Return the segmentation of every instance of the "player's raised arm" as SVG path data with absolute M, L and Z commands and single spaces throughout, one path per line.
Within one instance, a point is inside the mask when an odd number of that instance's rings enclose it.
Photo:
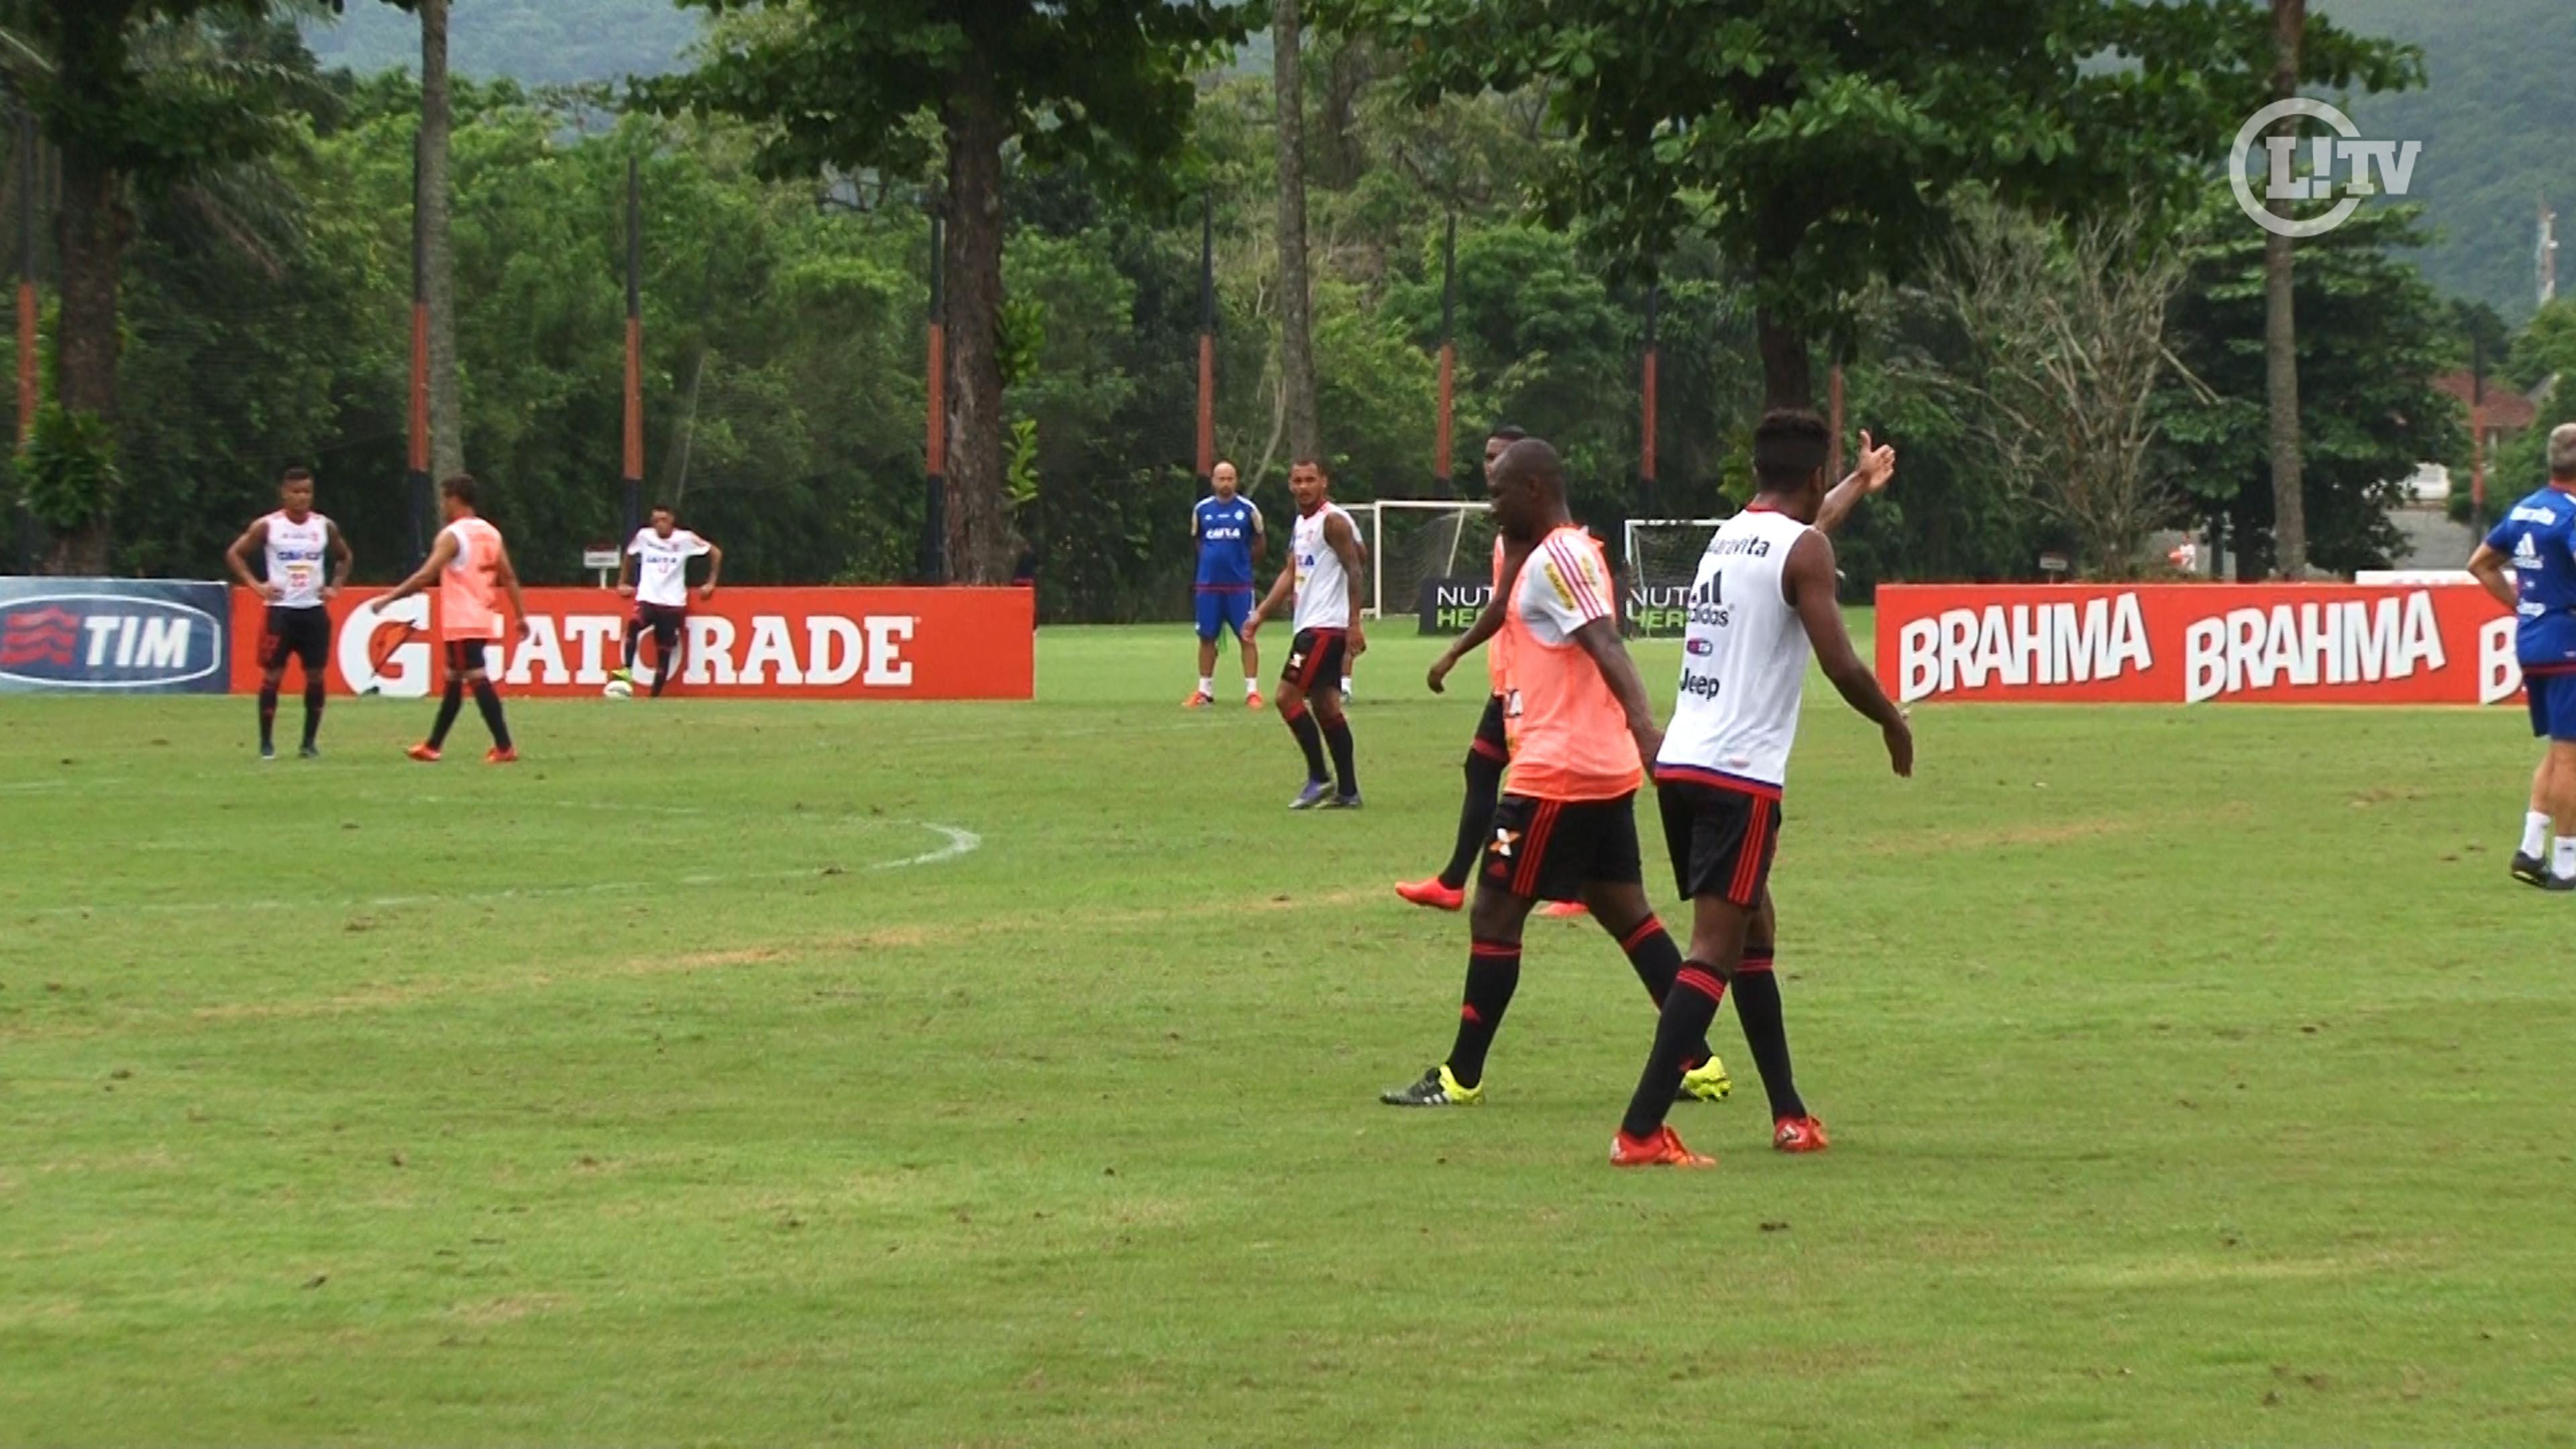
M 1365 652 L 1367 645 L 1362 622 L 1365 596 L 1363 582 L 1366 557 L 1348 515 L 1336 510 L 1328 515 L 1323 524 L 1323 540 L 1341 562 L 1345 576 L 1347 596 L 1347 616 L 1346 649 L 1348 657 L 1355 658 Z
M 331 580 L 322 593 L 325 599 L 333 597 L 348 586 L 354 567 L 354 552 L 336 523 L 326 520 L 327 545 L 334 561 Z
M 454 561 L 458 550 L 457 542 L 452 532 L 442 529 L 438 534 L 428 557 L 415 572 L 376 600 L 379 610 L 401 599 L 422 591 L 435 581 L 440 573 Z
M 699 596 L 702 601 L 712 599 L 717 591 L 724 551 L 713 542 L 700 536 L 699 541 L 704 545 L 709 562 L 707 577 L 701 587 Z
M 1835 554 L 1830 538 L 1812 529 L 1793 544 L 1783 577 L 1784 589 L 1811 643 L 1820 667 L 1850 707 L 1880 725 L 1894 772 L 1904 778 L 1912 774 L 1913 744 L 1906 716 L 1886 694 L 1853 647 L 1836 596 Z
M 228 568 L 236 580 L 265 599 L 273 600 L 280 596 L 276 584 L 262 581 L 249 569 L 248 556 L 254 550 L 265 546 L 268 519 L 264 516 L 251 523 L 239 537 L 227 548 L 225 556 Z
M 1487 642 L 1505 626 L 1508 616 L 1510 594 L 1531 551 L 1529 545 L 1505 537 L 1502 575 L 1488 600 L 1469 630 L 1452 643 L 1430 667 L 1426 682 L 1431 692 L 1442 693 L 1445 689 L 1445 678 L 1466 655 Z
M 2482 541 L 2473 553 L 2466 567 L 2488 594 L 2509 610 L 2519 609 L 2519 588 L 2509 572 L 2510 557 L 2491 542 Z
M 1861 451 L 1854 470 L 1827 493 L 1820 506 L 1813 527 L 1831 536 L 1848 519 L 1862 500 L 1885 490 L 1894 475 L 1896 461 L 1894 448 L 1887 446 L 1874 446 L 1870 431 L 1861 431 Z

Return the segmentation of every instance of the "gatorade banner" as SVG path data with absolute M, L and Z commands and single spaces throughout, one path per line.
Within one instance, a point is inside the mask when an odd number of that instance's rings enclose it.
M 1034 594 L 1017 588 L 742 588 L 722 588 L 712 601 L 691 600 L 678 673 L 665 695 L 835 699 L 1030 699 L 1034 690 Z M 508 692 L 535 695 L 598 694 L 621 662 L 631 602 L 601 588 L 528 588 L 529 637 L 490 645 L 489 666 Z M 432 590 L 379 610 L 381 588 L 346 590 L 328 605 L 335 626 L 329 683 L 334 691 L 420 698 L 441 687 Z M 256 692 L 265 602 L 251 590 L 235 589 L 232 600 L 232 689 Z M 648 632 L 634 676 L 641 693 L 659 662 Z
M 1426 635 L 1459 635 L 1467 632 L 1492 596 L 1492 583 L 1490 577 L 1428 577 L 1421 582 L 1417 602 L 1419 633 Z
M 1877 591 L 1876 664 L 1882 685 L 1902 703 L 1924 700 L 2051 702 L 2402 704 L 2498 704 L 2518 697 L 2514 618 L 2478 587 L 2451 585 L 2177 585 L 2117 586 L 1883 586 Z
M 229 685 L 226 587 L 220 583 L 116 579 L 0 577 L 0 693 L 51 692 L 116 693 L 225 692 Z

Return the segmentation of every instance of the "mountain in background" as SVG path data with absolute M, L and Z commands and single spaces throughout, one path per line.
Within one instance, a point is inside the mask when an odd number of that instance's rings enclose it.
M 2353 119 L 2366 137 L 2424 142 L 2409 197 L 2422 203 L 2439 241 L 2416 257 L 2430 281 L 2445 293 L 2487 302 L 2517 325 L 2537 309 L 2537 218 L 2543 198 L 2568 212 L 2566 225 L 2576 226 L 2576 123 L 2564 98 L 2563 59 L 2576 53 L 2576 5 L 2558 0 L 2317 0 L 2317 9 L 2347 29 L 2418 44 L 2425 50 L 2429 82 L 2423 90 L 2353 100 Z
M 2576 231 L 2576 122 L 2561 97 L 2560 59 L 2576 54 L 2576 5 L 2566 0 L 2315 0 L 2318 10 L 2349 29 L 2419 44 L 2426 52 L 2430 84 L 2420 92 L 2356 99 L 2351 108 L 2365 135 L 2424 142 L 2412 190 L 2440 239 L 2416 259 L 2443 292 L 2488 302 L 2517 324 L 2536 308 L 2536 220 L 2543 195 L 2569 210 L 2569 228 Z M 609 80 L 672 71 L 699 32 L 700 12 L 678 10 L 669 0 L 455 0 L 451 21 L 452 63 L 460 73 L 538 83 Z M 366 71 L 417 64 L 417 29 L 410 16 L 373 0 L 351 0 L 344 20 L 309 27 L 308 42 L 325 63 Z M 1239 75 L 1268 73 L 1267 34 L 1256 36 L 1233 68 Z
M 699 36 L 702 12 L 678 10 L 670 0 L 453 0 L 450 18 L 450 63 L 455 72 L 479 78 L 508 77 L 532 84 L 617 80 L 629 75 L 655 75 L 682 68 L 681 52 Z M 349 0 L 340 20 L 307 24 L 306 43 L 326 66 L 344 66 L 366 74 L 389 68 L 418 69 L 419 48 L 416 18 L 377 0 Z

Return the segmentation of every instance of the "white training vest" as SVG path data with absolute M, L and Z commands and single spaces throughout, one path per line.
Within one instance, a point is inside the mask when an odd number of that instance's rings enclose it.
M 666 540 L 648 526 L 637 531 L 626 551 L 638 559 L 635 599 L 640 603 L 669 607 L 685 607 L 688 601 L 686 562 L 709 553 L 708 545 L 691 530 L 677 529 Z
M 265 580 L 280 591 L 272 606 L 282 608 L 314 608 L 323 606 L 322 590 L 327 582 L 329 521 L 317 512 L 309 513 L 301 524 L 290 520 L 282 510 L 265 517 Z
M 1341 559 L 1325 539 L 1325 520 L 1337 516 L 1356 530 L 1348 514 L 1329 502 L 1310 515 L 1301 515 L 1292 527 L 1292 545 L 1295 560 L 1293 629 L 1300 632 L 1310 629 L 1346 629 L 1349 625 L 1348 576 Z
M 1784 574 L 1791 548 L 1810 528 L 1777 511 L 1748 509 L 1720 526 L 1703 555 L 1691 593 L 1678 700 L 1657 764 L 1659 776 L 1686 779 L 1714 775 L 1775 788 L 1781 786 L 1797 730 L 1811 647 L 1800 619 L 1784 597 Z

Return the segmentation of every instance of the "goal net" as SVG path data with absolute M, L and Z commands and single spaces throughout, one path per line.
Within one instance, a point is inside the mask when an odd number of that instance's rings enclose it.
M 1384 500 L 1372 503 L 1345 506 L 1359 525 L 1369 553 L 1368 601 L 1372 617 L 1408 617 L 1416 612 L 1424 582 L 1437 579 L 1467 579 L 1489 583 L 1496 530 L 1487 504 L 1475 501 Z
M 1630 633 L 1648 637 L 1678 637 L 1686 631 L 1689 593 L 1712 532 L 1726 520 L 1715 518 L 1691 519 L 1631 519 L 1625 524 L 1624 544 L 1627 563 L 1626 618 Z

